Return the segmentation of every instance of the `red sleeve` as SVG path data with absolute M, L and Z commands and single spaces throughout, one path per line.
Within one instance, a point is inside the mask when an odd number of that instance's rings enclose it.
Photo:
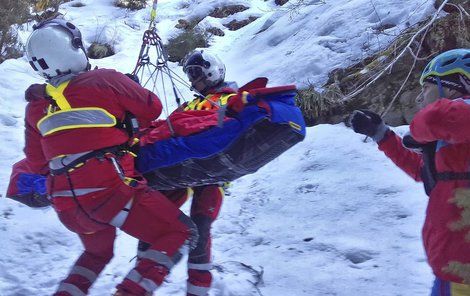
M 413 137 L 416 141 L 423 143 L 427 143 L 439 140 L 443 140 L 451 144 L 464 143 L 470 142 L 470 129 L 468 128 L 470 125 L 470 105 L 461 100 L 441 99 L 431 104 L 430 104 L 416 114 L 410 125 L 410 130 Z
M 401 138 L 393 132 L 389 131 L 383 140 L 379 142 L 379 150 L 383 151 L 385 155 L 389 158 L 401 169 L 416 181 L 422 181 L 421 176 L 421 169 L 423 165 L 422 155 L 403 147 Z
M 126 110 L 132 113 L 137 119 L 142 128 L 149 127 L 152 121 L 159 117 L 162 111 L 162 105 L 159 99 L 155 94 L 139 85 L 123 74 L 115 71 L 113 71 L 112 78 L 112 83 L 108 83 L 116 97 L 119 104 Z
M 47 105 L 46 101 L 42 100 L 40 101 L 33 101 L 28 103 L 26 108 L 25 123 L 25 144 L 24 151 L 26 158 L 24 166 L 28 168 L 29 173 L 41 174 L 44 175 L 48 174 L 48 162 L 43 152 L 41 144 L 41 139 L 42 137 L 35 125 L 37 121 L 36 119 L 41 117 L 44 109 Z

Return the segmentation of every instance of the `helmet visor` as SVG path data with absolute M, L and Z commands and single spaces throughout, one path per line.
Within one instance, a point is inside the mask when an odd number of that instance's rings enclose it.
M 199 66 L 190 66 L 185 69 L 186 74 L 190 81 L 193 82 L 204 77 L 205 76 L 201 67 Z

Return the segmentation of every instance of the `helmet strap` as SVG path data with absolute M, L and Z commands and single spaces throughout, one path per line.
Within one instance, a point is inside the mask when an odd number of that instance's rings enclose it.
M 440 77 L 435 77 L 435 81 L 436 80 L 439 93 L 440 98 L 445 98 L 445 94 L 444 91 Z

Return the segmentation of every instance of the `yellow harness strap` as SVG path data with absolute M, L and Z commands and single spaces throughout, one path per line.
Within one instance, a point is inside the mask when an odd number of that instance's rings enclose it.
M 72 108 L 72 107 L 64 95 L 64 92 L 70 81 L 66 81 L 55 87 L 49 84 L 46 85 L 46 92 L 55 102 L 59 110 L 50 104 L 48 110 L 47 115 L 40 119 L 37 124 L 37 127 L 43 137 L 59 131 L 81 128 L 95 128 L 112 127 L 116 126 L 117 122 L 116 118 L 105 109 L 98 107 L 92 107 Z
M 211 94 L 206 96 L 204 100 L 197 98 L 192 101 L 188 104 L 184 110 L 186 111 L 191 110 L 210 110 L 217 109 L 221 106 L 226 105 L 228 101 L 231 97 L 237 95 L 234 93 L 230 94 Z
M 57 105 L 61 110 L 71 109 L 71 107 L 69 103 L 63 94 L 70 81 L 66 81 L 61 84 L 57 87 L 52 86 L 51 84 L 47 84 L 46 87 L 46 93 L 53 98 Z
M 462 284 L 455 283 L 451 282 L 450 287 L 452 296 L 463 296 L 470 295 L 470 285 Z

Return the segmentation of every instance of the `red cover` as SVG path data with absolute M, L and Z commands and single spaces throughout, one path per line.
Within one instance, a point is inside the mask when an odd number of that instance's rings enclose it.
M 110 69 L 99 69 L 83 73 L 72 79 L 63 93 L 73 108 L 88 107 L 99 107 L 105 109 L 119 120 L 124 120 L 127 111 L 131 113 L 137 118 L 141 127 L 146 127 L 161 114 L 162 106 L 157 96 L 133 81 L 123 74 Z M 34 85 L 28 90 L 25 98 L 29 101 L 26 111 L 26 140 L 25 153 L 29 161 L 36 163 L 35 168 L 43 167 L 48 160 L 58 155 L 71 154 L 108 147 L 125 143 L 128 139 L 128 135 L 124 130 L 112 127 L 106 128 L 87 128 L 66 130 L 45 137 L 41 136 L 36 126 L 38 121 L 45 116 L 49 100 L 44 97 L 44 85 Z
M 174 136 L 185 136 L 197 133 L 218 125 L 218 114 L 217 110 L 188 110 L 190 111 L 173 112 L 168 118 L 174 131 Z M 156 142 L 156 141 L 170 138 L 172 136 L 169 125 L 168 120 L 157 120 L 152 123 L 152 128 L 143 131 L 142 135 L 140 137 L 140 144 L 143 145 Z

